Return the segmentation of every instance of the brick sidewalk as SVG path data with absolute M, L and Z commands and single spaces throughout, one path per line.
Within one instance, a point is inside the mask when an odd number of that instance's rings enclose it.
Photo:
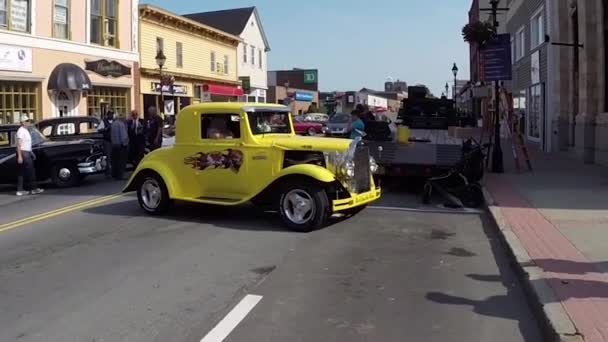
M 580 252 L 570 240 L 565 236 L 538 210 L 532 206 L 525 197 L 520 194 L 505 176 L 495 175 L 489 175 L 486 180 L 486 186 L 510 227 L 530 256 L 533 262 L 544 271 L 544 277 L 555 293 L 555 297 L 559 300 L 580 334 L 584 337 L 584 341 L 591 342 L 608 341 L 608 277 L 595 267 L 593 262 Z M 606 227 L 606 236 L 597 237 L 605 240 L 608 249 L 608 227 Z

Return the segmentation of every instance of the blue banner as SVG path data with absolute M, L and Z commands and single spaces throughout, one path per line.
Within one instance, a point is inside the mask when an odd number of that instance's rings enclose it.
M 493 81 L 512 80 L 512 64 L 511 47 L 510 34 L 501 34 L 497 36 L 497 38 L 489 42 L 483 47 L 484 67 L 484 81 Z
M 295 95 L 295 100 L 298 101 L 308 102 L 312 102 L 314 98 L 314 96 L 312 93 L 302 92 L 296 92 Z

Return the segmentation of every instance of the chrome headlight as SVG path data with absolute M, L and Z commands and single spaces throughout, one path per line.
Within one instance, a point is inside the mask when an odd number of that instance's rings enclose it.
M 370 171 L 375 174 L 378 170 L 379 167 L 377 163 L 374 158 L 370 155 L 369 158 Z
M 342 169 L 342 174 L 348 178 L 353 178 L 355 175 L 355 165 L 354 161 L 350 160 L 348 160 L 343 164 Z

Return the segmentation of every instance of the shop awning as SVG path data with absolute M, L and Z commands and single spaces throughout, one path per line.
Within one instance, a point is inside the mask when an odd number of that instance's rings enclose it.
M 244 94 L 243 89 L 234 86 L 214 84 L 203 84 L 203 91 L 208 92 L 215 95 L 234 96 L 243 96 Z
M 87 91 L 93 88 L 89 77 L 83 69 L 77 65 L 70 63 L 64 63 L 57 65 L 49 76 L 47 90 L 54 90 Z

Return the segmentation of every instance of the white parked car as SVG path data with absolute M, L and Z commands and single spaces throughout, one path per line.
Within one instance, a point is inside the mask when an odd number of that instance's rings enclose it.
M 322 123 L 329 121 L 329 115 L 322 113 L 307 113 L 309 114 L 305 114 L 304 117 L 305 121 L 323 122 Z

